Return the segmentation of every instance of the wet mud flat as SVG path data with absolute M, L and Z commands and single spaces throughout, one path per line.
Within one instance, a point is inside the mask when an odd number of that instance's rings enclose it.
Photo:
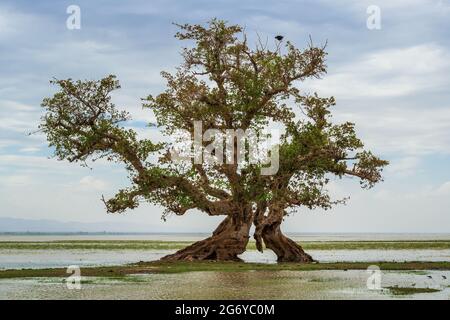
M 381 288 L 374 288 L 367 287 L 368 272 L 364 270 L 327 270 L 305 271 L 280 271 L 206 271 L 165 274 L 161 273 L 147 274 L 132 274 L 122 277 L 82 277 L 80 290 L 68 289 L 64 278 L 52 277 L 0 279 L 0 299 L 450 299 L 450 282 L 443 277 L 450 279 L 450 271 L 382 271 L 381 276 Z

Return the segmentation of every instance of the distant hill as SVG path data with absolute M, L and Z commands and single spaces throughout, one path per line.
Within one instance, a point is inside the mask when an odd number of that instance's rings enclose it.
M 71 222 L 63 222 L 55 220 L 39 219 L 40 220 L 14 218 L 4 217 L 0 217 L 0 233 L 27 233 L 25 232 L 34 233 L 72 233 L 87 232 L 91 233 L 104 232 L 112 233 L 141 232 L 153 232 L 157 231 L 154 227 L 147 225 L 129 223 L 119 222 L 103 222 L 93 223 Z

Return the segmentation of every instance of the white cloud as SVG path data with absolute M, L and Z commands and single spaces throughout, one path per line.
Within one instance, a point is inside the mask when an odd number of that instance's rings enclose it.
M 406 157 L 398 159 L 395 159 L 391 160 L 389 165 L 386 169 L 387 172 L 392 175 L 408 176 L 412 175 L 417 172 L 418 169 L 420 164 L 420 158 L 416 157 L 413 157 L 409 156 L 411 157 Z
M 286 223 L 283 226 L 284 230 L 292 232 L 313 232 L 318 229 L 324 232 L 372 232 L 376 233 L 383 232 L 449 232 L 450 218 L 448 211 L 450 204 L 450 181 L 437 186 L 429 185 L 406 184 L 398 185 L 387 182 L 381 184 L 370 190 L 364 190 L 358 189 L 357 182 L 350 184 L 341 184 L 351 198 L 346 205 L 338 205 L 329 211 L 304 209 L 286 219 Z
M 447 181 L 437 188 L 436 193 L 439 195 L 450 195 L 450 181 Z
M 2 177 L 2 183 L 6 186 L 12 187 L 17 186 L 22 186 L 29 185 L 32 183 L 32 179 L 30 176 L 24 175 L 9 175 L 11 176 Z
M 40 150 L 40 148 L 34 147 L 24 147 L 26 148 L 22 148 L 18 151 L 21 152 L 28 153 L 32 153 L 36 152 Z
M 60 162 L 55 159 L 48 159 L 47 157 L 37 156 L 26 156 L 10 154 L 0 155 L 0 166 L 10 166 L 12 165 L 18 167 L 30 169 L 45 169 L 43 168 L 52 169 L 56 169 L 56 166 L 67 165 Z
M 5 148 L 18 143 L 19 141 L 11 139 L 0 139 L 0 149 Z
M 10 112 L 13 111 L 24 111 L 26 112 L 31 111 L 35 111 L 36 109 L 35 107 L 21 103 L 16 101 L 6 100 L 0 100 L 0 109 L 4 111 L 7 110 Z
M 393 154 L 397 157 L 399 156 L 408 157 L 414 157 L 432 154 L 450 154 L 450 105 L 446 107 L 432 106 L 428 107 L 416 107 L 413 102 L 408 102 L 411 106 L 405 105 L 397 107 L 393 107 L 394 101 L 371 102 L 363 108 L 352 107 L 350 110 L 340 114 L 338 105 L 336 108 L 337 114 L 336 119 L 339 121 L 351 121 L 356 123 L 356 128 L 361 135 L 367 146 L 374 149 L 378 152 Z
M 0 7 L 0 40 L 6 40 L 13 37 L 21 32 L 25 28 L 29 26 L 35 21 L 34 16 L 21 13 L 6 7 Z
M 311 90 L 316 91 L 323 95 L 333 95 L 342 99 L 397 97 L 429 92 L 450 86 L 450 79 L 448 75 L 450 71 L 450 54 L 446 49 L 435 44 L 429 43 L 403 48 L 385 49 L 365 55 L 347 62 L 331 70 L 320 80 L 315 79 L 304 82 Z
M 107 184 L 103 181 L 99 179 L 97 179 L 91 176 L 85 176 L 79 181 L 79 185 L 84 189 L 104 190 L 106 188 Z
M 25 134 L 37 129 L 37 122 L 39 118 L 38 111 L 40 111 L 38 107 L 35 107 L 21 103 L 17 101 L 5 100 L 0 100 L 0 116 L 2 120 L 0 123 L 0 131 L 8 132 L 13 132 Z

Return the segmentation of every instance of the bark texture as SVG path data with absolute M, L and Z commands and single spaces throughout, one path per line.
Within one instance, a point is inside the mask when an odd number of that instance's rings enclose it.
M 250 228 L 252 224 L 252 217 L 246 217 L 246 218 L 227 216 L 216 229 L 211 236 L 203 240 L 196 242 L 189 246 L 174 253 L 161 258 L 162 261 L 191 261 L 206 260 L 229 261 L 238 261 L 242 260 L 237 256 L 245 252 L 247 244 L 248 244 Z
M 292 262 L 307 263 L 314 262 L 313 258 L 303 250 L 301 246 L 294 241 L 284 235 L 281 230 L 280 226 L 282 222 L 284 214 L 284 210 L 273 209 L 269 211 L 268 216 L 260 215 L 255 217 L 255 222 L 256 228 L 254 236 L 256 243 L 257 249 L 262 252 L 263 250 L 263 241 L 266 248 L 271 249 L 277 256 L 277 262 Z
M 271 225 L 266 227 L 263 232 L 262 235 L 266 248 L 271 249 L 277 256 L 277 262 L 292 262 L 309 263 L 314 261 L 311 256 L 304 251 L 301 246 L 283 234 L 280 229 L 280 224 L 276 225 Z

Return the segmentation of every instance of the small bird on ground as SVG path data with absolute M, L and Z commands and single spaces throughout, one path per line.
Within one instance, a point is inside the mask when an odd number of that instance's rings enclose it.
M 444 280 L 448 278 L 446 276 L 442 275 L 442 277 Z
M 276 38 L 275 39 L 279 41 L 282 41 L 284 37 L 282 35 L 278 35 L 274 37 Z
M 430 279 L 432 279 L 432 276 L 430 275 L 426 276 Z

